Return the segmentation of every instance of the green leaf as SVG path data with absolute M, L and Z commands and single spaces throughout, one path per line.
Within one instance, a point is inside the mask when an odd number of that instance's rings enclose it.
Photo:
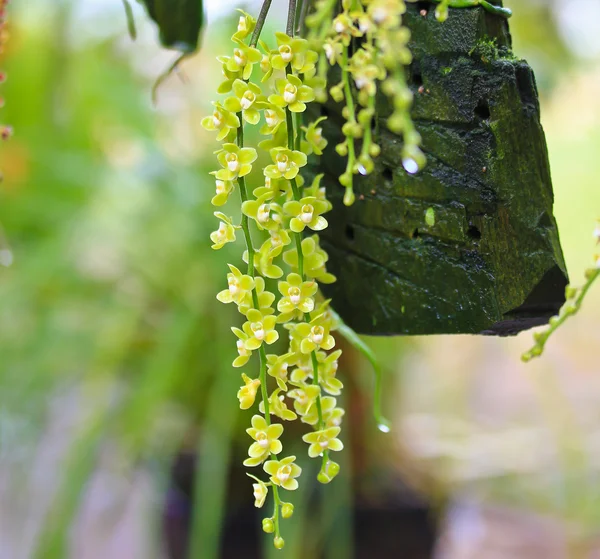
M 122 0 L 125 10 L 129 34 L 132 40 L 136 40 L 137 34 L 133 12 L 131 6 L 127 0 Z
M 146 8 L 150 16 L 158 24 L 160 35 L 160 41 L 165 47 L 176 49 L 185 53 L 194 52 L 198 47 L 198 41 L 200 32 L 204 23 L 203 0 L 139 0 Z

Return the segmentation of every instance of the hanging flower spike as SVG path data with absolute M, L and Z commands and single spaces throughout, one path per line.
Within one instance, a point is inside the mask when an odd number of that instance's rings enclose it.
M 315 304 L 313 298 L 317 291 L 318 287 L 315 281 L 302 281 L 301 276 L 295 273 L 292 273 L 287 276 L 287 281 L 279 281 L 278 288 L 283 297 L 279 301 L 277 307 L 278 311 L 285 314 L 292 313 L 295 309 L 303 313 L 309 313 L 313 311 Z
M 262 56 L 259 50 L 253 47 L 249 47 L 242 42 L 236 40 L 237 46 L 234 50 L 233 56 L 227 60 L 227 70 L 231 72 L 241 72 L 243 80 L 247 80 L 250 78 L 254 64 L 258 63 L 262 60 Z
M 260 128 L 259 133 L 263 135 L 272 135 L 276 134 L 282 124 L 285 124 L 286 120 L 285 110 L 277 105 L 270 104 L 264 109 L 264 114 L 266 123 Z M 287 128 L 285 134 L 287 139 Z
M 289 65 L 299 73 L 304 73 L 313 69 L 318 58 L 318 54 L 309 49 L 308 40 L 297 37 L 290 37 L 285 33 L 275 32 L 278 47 L 271 57 L 271 64 L 274 69 L 283 70 Z
M 213 103 L 215 109 L 212 116 L 208 116 L 202 119 L 201 124 L 207 131 L 218 131 L 217 137 L 217 141 L 221 141 L 225 139 L 229 141 L 233 140 L 235 137 L 236 131 L 240 124 L 239 118 L 229 110 L 223 107 L 219 102 Z
M 333 337 L 329 332 L 330 328 L 327 319 L 326 321 L 321 314 L 309 323 L 299 323 L 293 326 L 291 333 L 295 339 L 300 341 L 300 348 L 301 352 L 307 354 L 317 349 L 328 350 L 332 349 L 336 343 Z
M 232 38 L 235 41 L 242 41 L 248 37 L 254 30 L 256 25 L 256 20 L 251 15 L 240 9 L 236 10 L 242 14 L 239 18 L 236 34 L 235 32 Z
M 269 404 L 270 414 L 280 418 L 281 419 L 287 421 L 293 421 L 297 419 L 297 415 L 293 411 L 289 410 L 284 400 L 284 396 L 279 394 L 282 390 L 278 386 L 268 398 Z M 259 411 L 264 414 L 265 413 L 264 402 L 260 402 L 259 407 Z
M 273 179 L 284 178 L 289 180 L 293 179 L 298 175 L 300 168 L 307 164 L 307 156 L 303 152 L 288 149 L 283 147 L 276 147 L 270 150 L 270 154 L 274 164 L 267 166 L 264 171 L 265 176 Z
M 262 508 L 268 494 L 268 487 L 263 481 L 248 473 L 246 474 L 257 482 L 253 484 L 253 495 L 255 499 L 254 507 L 258 508 Z
M 269 96 L 268 101 L 272 104 L 281 107 L 287 107 L 292 112 L 302 112 L 306 110 L 306 103 L 313 101 L 315 97 L 314 91 L 310 86 L 303 84 L 301 80 L 296 76 L 290 74 L 284 79 L 280 79 L 276 80 L 276 89 L 277 93 Z
M 270 315 L 265 316 L 259 311 L 255 309 L 250 309 L 246 316 L 248 320 L 243 326 L 243 331 L 247 334 L 248 338 L 245 342 L 246 349 L 251 350 L 257 350 L 264 342 L 269 345 L 273 344 L 279 338 L 279 334 L 275 329 L 276 321 L 275 317 Z
M 305 133 L 305 137 L 311 152 L 320 156 L 327 145 L 327 140 L 322 135 L 322 127 L 319 126 L 320 123 L 326 120 L 326 117 L 319 117 L 315 122 L 310 123 L 308 127 L 302 127 L 302 129 Z
M 325 218 L 319 215 L 329 210 L 328 203 L 315 199 L 317 198 L 310 196 L 302 198 L 300 201 L 291 201 L 284 204 L 284 212 L 291 217 L 290 226 L 291 230 L 297 233 L 303 232 L 306 226 L 315 231 L 320 231 L 326 228 L 328 224 Z
M 257 151 L 253 148 L 239 148 L 236 144 L 230 143 L 225 143 L 222 150 L 216 151 L 218 162 L 224 167 L 216 172 L 216 178 L 222 180 L 233 180 L 245 176 L 251 172 L 252 164 L 257 158 Z
M 270 479 L 273 484 L 288 490 L 293 490 L 297 489 L 298 485 L 296 478 L 300 476 L 302 470 L 298 465 L 294 464 L 296 457 L 294 456 L 289 456 L 280 461 L 272 460 L 266 462 L 263 467 L 264 471 L 271 476 Z
M 228 289 L 222 291 L 217 294 L 217 298 L 220 302 L 227 303 L 234 302 L 239 305 L 249 296 L 251 296 L 250 293 L 255 286 L 255 280 L 250 276 L 242 274 L 238 268 L 230 264 L 228 265 L 232 273 L 227 274 Z
M 264 315 L 269 315 L 274 313 L 274 309 L 271 306 L 275 298 L 274 294 L 265 290 L 265 282 L 263 278 L 259 276 L 254 277 L 255 285 L 255 290 L 258 302 L 258 310 Z M 243 301 L 238 306 L 239 313 L 246 315 L 251 308 L 254 308 L 253 298 L 251 293 L 247 293 Z
M 268 106 L 266 97 L 262 93 L 260 88 L 255 84 L 237 79 L 232 83 L 232 89 L 235 96 L 227 98 L 224 103 L 225 108 L 233 113 L 237 113 L 242 112 L 243 119 L 250 124 L 254 125 L 258 124 L 260 117 L 259 109 L 263 109 Z
M 236 241 L 235 229 L 237 227 L 232 225 L 231 219 L 226 216 L 221 212 L 214 212 L 214 215 L 221 220 L 218 229 L 210 234 L 210 238 L 213 243 L 211 247 L 212 249 L 217 250 L 221 249 L 225 244 Z
M 257 392 L 260 385 L 260 379 L 253 379 L 249 378 L 246 374 L 242 373 L 242 378 L 245 384 L 238 390 L 237 396 L 240 402 L 240 408 L 243 410 L 248 409 L 254 404 Z
M 314 458 L 321 455 L 325 450 L 340 451 L 344 448 L 342 442 L 337 437 L 341 431 L 340 427 L 330 427 L 326 429 L 306 434 L 302 437 L 303 441 L 310 445 L 308 451 L 309 457 Z
M 267 425 L 266 420 L 261 415 L 254 415 L 251 421 L 252 427 L 245 430 L 255 441 L 248 449 L 249 458 L 244 461 L 244 466 L 253 467 L 261 464 L 268 458 L 270 454 L 279 454 L 282 450 L 282 443 L 278 440 L 283 432 L 283 426 L 280 424 Z
M 252 354 L 252 351 L 247 349 L 245 344 L 249 337 L 247 334 L 238 328 L 232 327 L 231 329 L 238 338 L 236 342 L 236 346 L 238 353 L 238 357 L 233 360 L 232 367 L 238 368 L 244 366 L 249 360 Z
M 260 230 L 271 230 L 275 231 L 280 229 L 281 225 L 281 217 L 282 209 L 276 202 L 270 202 L 270 193 L 255 200 L 247 200 L 242 205 L 242 212 L 248 217 L 254 220 Z
M 294 363 L 294 353 L 286 353 L 285 355 L 279 356 L 273 354 L 267 355 L 267 373 L 271 376 L 275 378 L 279 388 L 283 391 L 287 391 L 287 387 L 286 383 L 288 379 L 288 367 Z

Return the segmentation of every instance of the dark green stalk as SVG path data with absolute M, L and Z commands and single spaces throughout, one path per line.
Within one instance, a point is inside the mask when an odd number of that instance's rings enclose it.
M 301 135 L 300 130 L 301 132 L 302 117 L 301 113 L 295 113 L 295 150 L 300 151 L 301 149 Z
M 286 32 L 288 36 L 294 36 L 295 28 L 296 14 L 297 4 L 297 0 L 289 0 L 289 6 L 287 24 Z
M 271 4 L 272 0 L 264 0 L 259 14 L 257 19 L 256 24 L 250 43 L 250 47 L 255 47 L 258 42 L 261 33 Z
M 309 4 L 309 0 L 301 0 L 301 6 L 297 20 L 296 35 L 303 36 L 305 28 L 305 23 L 306 17 L 308 10 Z
M 266 364 L 267 360 L 264 345 L 261 345 L 259 349 L 259 377 L 261 389 L 261 395 L 264 407 L 265 417 L 265 422 L 269 427 L 271 424 L 270 413 L 270 405 L 268 397 Z M 245 214 L 242 214 L 241 225 L 244 232 L 248 254 L 248 275 L 255 277 L 254 258 L 255 253 L 250 232 L 248 218 Z M 280 537 L 279 522 L 279 510 L 281 503 L 277 486 L 273 484 L 274 511 L 273 516 L 274 520 L 275 536 Z M 244 141 L 244 135 L 242 113 L 237 113 L 241 124 L 237 131 L 237 141 L 239 148 L 243 147 Z M 238 177 L 238 183 L 242 202 L 249 200 L 244 177 Z M 259 311 L 260 307 L 256 289 L 252 289 L 253 307 Z M 271 459 L 277 460 L 277 456 L 271 453 Z
M 286 123 L 288 131 L 288 149 L 294 150 L 295 145 L 294 136 L 294 130 L 293 119 L 291 111 L 286 106 Z

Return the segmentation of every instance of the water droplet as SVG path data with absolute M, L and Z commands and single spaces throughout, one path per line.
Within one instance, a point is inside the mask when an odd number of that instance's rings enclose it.
M 415 160 L 411 158 L 405 158 L 402 163 L 404 168 L 405 169 L 407 173 L 414 175 L 415 174 L 419 171 L 419 166 L 416 160 Z
M 8 249 L 4 249 L 0 250 L 0 265 L 4 266 L 5 267 L 9 267 L 12 265 L 13 261 L 13 253 Z
M 361 175 L 365 176 L 367 175 L 367 171 L 365 167 L 361 164 L 358 165 L 358 170 Z
M 378 428 L 381 432 L 386 433 L 388 433 L 392 430 L 391 429 L 390 425 L 386 422 L 381 422 L 378 424 Z

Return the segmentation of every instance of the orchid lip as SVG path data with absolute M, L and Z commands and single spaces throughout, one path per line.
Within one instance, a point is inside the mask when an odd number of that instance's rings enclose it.
M 234 52 L 234 59 L 236 63 L 240 66 L 244 65 L 246 61 L 245 59 L 245 55 L 238 49 L 237 48 Z

